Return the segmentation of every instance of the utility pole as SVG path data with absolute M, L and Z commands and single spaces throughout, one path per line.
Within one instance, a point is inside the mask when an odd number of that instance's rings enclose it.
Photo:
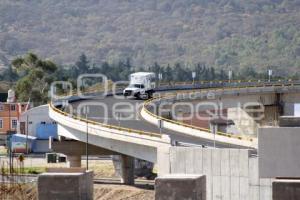
M 215 139 L 217 130 L 217 125 L 215 124 L 213 125 L 214 139 L 214 148 L 216 148 L 216 137 Z
M 85 111 L 86 119 L 86 167 L 87 171 L 89 168 L 89 164 L 88 166 L 89 162 L 88 160 L 89 158 L 89 154 L 88 150 L 89 152 L 88 146 L 89 138 L 88 134 L 89 136 L 88 129 L 88 115 L 87 117 L 88 113 L 88 108 L 86 105 L 85 109 L 86 107 Z
M 11 103 L 6 104 L 8 105 L 9 119 L 9 126 L 8 135 L 9 151 L 9 171 L 11 175 L 13 172 L 13 157 L 12 148 L 11 133 Z
M 29 122 L 28 124 L 29 116 L 27 113 L 26 120 L 26 154 L 30 153 L 28 151 L 28 126 Z
M 158 127 L 160 131 L 160 136 L 162 134 L 163 122 L 160 118 L 158 121 Z
M 121 121 L 120 123 L 121 117 L 121 113 L 119 112 L 117 112 L 117 116 L 118 124 L 119 128 L 121 125 Z

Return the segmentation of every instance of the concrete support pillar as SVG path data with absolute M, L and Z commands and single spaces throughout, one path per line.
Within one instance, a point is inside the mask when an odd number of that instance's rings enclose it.
M 170 174 L 170 147 L 168 146 L 164 146 L 166 147 L 159 147 L 157 150 L 157 163 L 158 173 L 158 177 L 168 174 Z
M 122 164 L 121 173 L 121 182 L 127 185 L 133 185 L 134 183 L 134 158 L 126 155 L 121 155 L 121 166 Z
M 69 155 L 67 156 L 68 162 L 68 166 L 71 167 L 81 167 L 81 155 Z

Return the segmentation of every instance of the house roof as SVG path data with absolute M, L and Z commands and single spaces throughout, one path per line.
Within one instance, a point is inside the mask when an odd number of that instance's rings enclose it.
M 12 137 L 15 138 L 25 138 L 26 140 L 26 138 L 31 140 L 35 140 L 36 138 L 36 137 L 28 135 L 21 134 L 17 133 L 19 134 L 13 134 Z

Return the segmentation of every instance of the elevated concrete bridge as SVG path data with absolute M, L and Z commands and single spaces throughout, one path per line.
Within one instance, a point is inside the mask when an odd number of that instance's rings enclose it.
M 51 104 L 49 116 L 58 123 L 58 134 L 63 137 L 91 144 L 125 156 L 134 157 L 153 162 L 158 164 L 159 173 L 163 174 L 169 167 L 165 159 L 169 159 L 169 155 L 165 155 L 168 148 L 172 145 L 172 141 L 177 141 L 199 145 L 212 146 L 215 140 L 217 147 L 244 148 L 257 148 L 257 142 L 256 138 L 242 137 L 235 137 L 225 134 L 218 134 L 214 137 L 209 131 L 165 119 L 152 113 L 147 107 L 147 101 L 145 106 L 143 101 L 133 100 L 122 100 L 109 97 L 104 99 L 95 97 L 91 99 L 74 101 L 66 110 L 73 111 L 73 113 L 64 112 Z M 215 99 L 205 99 L 212 102 L 217 101 L 223 101 L 227 107 L 232 106 L 233 100 L 236 101 L 246 102 L 250 99 L 268 105 L 277 102 L 275 97 L 277 93 L 288 93 L 294 91 L 299 91 L 300 82 L 284 82 L 264 83 L 260 82 L 232 83 L 225 84 L 220 82 L 219 86 L 223 87 L 230 86 L 231 88 L 214 89 L 206 91 L 206 97 L 209 92 L 214 92 Z M 129 105 L 136 104 L 133 112 L 138 114 L 132 119 L 124 121 L 120 121 L 113 117 L 112 108 L 116 103 L 121 101 L 127 102 Z M 76 117 L 80 109 L 86 105 L 95 104 L 96 108 L 91 110 L 87 120 L 83 117 Z M 174 95 L 180 91 L 173 90 L 170 98 L 164 96 L 166 91 L 161 93 L 162 98 L 154 99 L 154 103 L 158 100 L 174 101 Z M 164 121 L 164 128 L 162 131 L 157 128 L 158 120 Z M 181 101 L 195 101 L 195 99 L 183 95 Z M 107 105 L 108 110 L 105 115 L 99 103 Z M 194 84 L 190 88 L 201 94 L 202 90 L 195 90 L 197 88 Z M 218 87 L 216 83 L 210 85 L 212 87 Z M 186 90 L 189 88 L 178 88 L 178 90 Z M 125 109 L 126 105 L 120 105 Z M 244 87 L 237 87 L 240 85 Z
M 49 115 L 53 120 L 57 121 L 58 125 L 58 134 L 63 137 L 79 141 L 86 142 L 87 140 L 86 136 L 88 133 L 88 143 L 106 149 L 137 158 L 149 161 L 150 162 L 156 162 L 157 158 L 157 149 L 161 147 L 170 146 L 170 138 L 166 135 L 162 135 L 155 133 L 147 132 L 125 128 L 112 125 L 108 125 L 80 118 L 71 117 L 67 114 L 53 107 L 51 107 Z
M 176 132 L 180 132 L 195 138 L 200 137 L 211 141 L 215 140 L 219 143 L 225 143 L 239 145 L 243 147 L 257 148 L 257 135 L 255 131 L 256 127 L 252 127 L 250 134 L 245 133 L 242 135 L 232 135 L 220 132 L 219 131 L 215 137 L 213 134 L 206 134 L 211 130 L 183 123 L 160 116 L 156 115 L 155 108 L 160 107 L 158 108 L 163 111 L 160 114 L 170 113 L 172 108 L 176 110 L 174 106 L 177 102 L 180 105 L 184 105 L 184 102 L 189 102 L 197 112 L 215 109 L 213 106 L 219 106 L 216 109 L 229 109 L 233 110 L 231 115 L 237 115 L 237 112 L 247 113 L 240 108 L 244 106 L 252 107 L 256 105 L 260 105 L 264 107 L 272 106 L 276 106 L 279 108 L 275 111 L 282 113 L 270 113 L 271 114 L 277 115 L 277 119 L 280 115 L 293 115 L 292 111 L 294 103 L 300 103 L 300 86 L 280 85 L 277 86 L 238 88 L 230 88 L 202 90 L 203 91 L 184 92 L 155 99 L 150 100 L 145 103 L 141 113 L 144 119 L 153 124 L 157 124 L 159 120 L 163 121 L 166 128 Z M 244 120 L 251 120 L 252 116 L 242 116 Z M 267 109 L 263 109 L 264 114 L 269 114 Z M 238 123 L 239 119 L 235 118 L 235 123 Z M 261 108 L 257 108 L 258 111 L 262 112 Z

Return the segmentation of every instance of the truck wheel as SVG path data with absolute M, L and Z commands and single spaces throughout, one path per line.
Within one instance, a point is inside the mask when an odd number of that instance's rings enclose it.
M 153 93 L 154 92 L 151 91 L 147 92 L 148 96 L 148 99 L 151 99 L 153 97 Z
M 140 93 L 138 93 L 134 95 L 137 99 L 140 99 L 141 95 L 140 97 Z

